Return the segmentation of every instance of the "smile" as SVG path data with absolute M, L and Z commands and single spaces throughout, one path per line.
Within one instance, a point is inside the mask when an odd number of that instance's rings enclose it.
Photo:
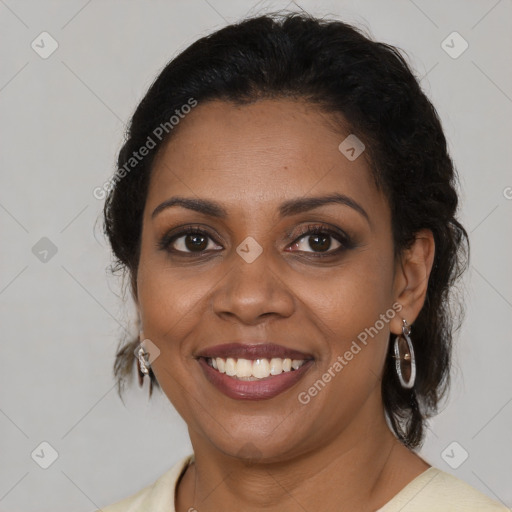
M 262 344 L 250 345 L 238 343 L 213 346 L 199 354 L 197 360 L 208 382 L 225 395 L 231 398 L 239 400 L 261 400 L 273 398 L 289 389 L 299 381 L 313 364 L 314 360 L 312 356 L 296 350 L 288 349 L 282 346 L 273 344 Z
M 263 379 L 299 369 L 307 360 L 301 360 L 286 358 L 285 359 L 279 358 L 250 360 L 241 358 L 237 359 L 231 358 L 226 359 L 218 357 L 219 358 L 208 358 L 207 363 L 219 372 L 238 379 L 248 381 L 253 381 Z

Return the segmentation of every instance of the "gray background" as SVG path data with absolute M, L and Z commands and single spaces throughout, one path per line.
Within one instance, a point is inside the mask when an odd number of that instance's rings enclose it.
M 251 13 L 280 8 L 303 9 L 318 15 L 332 14 L 370 30 L 375 38 L 405 48 L 425 90 L 438 109 L 462 183 L 462 220 L 471 235 L 473 261 L 464 281 L 467 315 L 457 341 L 451 394 L 438 417 L 431 422 L 422 457 L 511 507 L 512 503 L 512 386 L 510 377 L 512 312 L 511 240 L 512 182 L 510 155 L 512 128 L 512 0 L 450 1 L 343 1 L 259 2 L 226 0 L 156 1 L 40 1 L 0 0 L 1 65 L 0 78 L 1 161 L 0 214 L 1 238 L 0 299 L 1 306 L 0 437 L 0 511 L 90 511 L 123 498 L 150 483 L 191 450 L 185 425 L 164 396 L 157 394 L 148 402 L 147 389 L 128 388 L 124 405 L 117 396 L 112 371 L 115 348 L 124 328 L 133 329 L 131 304 L 122 305 L 122 281 L 109 275 L 110 254 L 98 221 L 102 205 L 91 192 L 111 175 L 126 121 L 156 74 L 171 57 L 201 36 Z M 470 45 L 457 59 L 447 54 L 441 43 L 456 30 Z M 58 49 L 45 60 L 30 46 L 33 41 L 47 51 L 51 41 L 38 36 L 45 30 L 58 42 Z M 52 449 L 39 443 L 46 441 L 59 455 L 47 470 L 39 466 L 50 460 Z M 463 42 L 448 39 L 455 52 Z M 451 468 L 464 458 L 464 449 L 470 455 L 457 469 Z M 46 236 L 58 251 L 53 255 L 48 243 Z

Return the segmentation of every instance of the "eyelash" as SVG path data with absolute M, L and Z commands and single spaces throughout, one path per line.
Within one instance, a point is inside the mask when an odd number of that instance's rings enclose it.
M 323 225 L 309 225 L 302 228 L 297 236 L 291 245 L 294 245 L 306 236 L 321 235 L 329 235 L 341 244 L 339 248 L 325 252 L 306 252 L 316 258 L 331 257 L 346 250 L 353 248 L 354 244 L 346 233 L 332 229 Z M 187 252 L 181 251 L 169 248 L 172 243 L 181 237 L 194 234 L 203 236 L 212 240 L 217 243 L 208 231 L 198 226 L 187 226 L 181 232 L 174 234 L 165 234 L 158 243 L 158 249 L 167 251 L 167 252 L 186 257 L 198 255 L 205 251 Z M 291 237 L 291 232 L 287 234 Z

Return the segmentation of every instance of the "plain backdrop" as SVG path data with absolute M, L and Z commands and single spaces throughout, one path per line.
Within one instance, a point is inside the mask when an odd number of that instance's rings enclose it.
M 495 499 L 512 506 L 512 383 L 510 378 L 512 313 L 511 236 L 512 176 L 510 164 L 512 127 L 512 2 L 508 0 L 453 1 L 399 0 L 264 2 L 225 0 L 155 1 L 104 0 L 42 1 L 0 0 L 1 66 L 0 74 L 1 172 L 0 201 L 1 252 L 0 281 L 1 368 L 0 373 L 0 512 L 89 512 L 125 497 L 148 485 L 191 450 L 185 424 L 160 392 L 149 402 L 147 386 L 127 388 L 124 405 L 117 395 L 112 370 L 115 351 L 123 329 L 134 329 L 131 303 L 123 304 L 122 282 L 109 274 L 110 251 L 101 231 L 102 202 L 93 196 L 94 187 L 101 186 L 115 170 L 115 160 L 127 121 L 152 80 L 167 61 L 198 38 L 247 15 L 279 9 L 304 10 L 319 16 L 331 15 L 360 26 L 379 40 L 402 48 L 440 114 L 454 161 L 461 177 L 461 219 L 471 236 L 472 262 L 464 281 L 466 317 L 457 337 L 451 393 L 440 414 L 431 422 L 421 455 L 434 465 L 457 476 Z

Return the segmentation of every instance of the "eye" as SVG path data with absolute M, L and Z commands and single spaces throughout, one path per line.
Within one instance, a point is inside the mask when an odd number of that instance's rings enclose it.
M 316 257 L 328 256 L 332 256 L 352 247 L 353 245 L 347 234 L 340 230 L 339 231 L 325 226 L 313 225 L 309 225 L 306 227 L 302 228 L 297 239 L 293 243 L 288 250 L 310 253 Z M 222 246 L 218 245 L 208 231 L 198 226 L 189 226 L 176 233 L 169 233 L 163 236 L 158 243 L 158 248 L 176 255 L 200 255 L 208 252 L 221 250 Z
M 300 236 L 290 247 L 298 249 L 301 252 L 310 252 L 315 253 L 319 256 L 333 255 L 351 246 L 350 240 L 347 235 L 342 232 L 335 231 L 324 226 L 311 225 L 302 229 Z
M 192 254 L 195 253 L 200 254 L 206 251 L 221 247 L 216 245 L 210 233 L 199 227 L 190 226 L 177 233 L 164 235 L 158 245 L 160 249 L 166 250 L 172 253 Z

